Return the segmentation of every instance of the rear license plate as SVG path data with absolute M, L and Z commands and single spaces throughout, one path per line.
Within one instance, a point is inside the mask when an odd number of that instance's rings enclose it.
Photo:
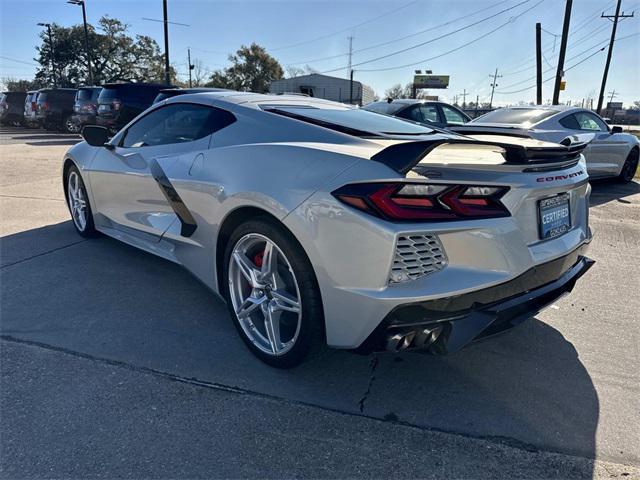
M 548 239 L 556 237 L 565 233 L 571 229 L 570 203 L 569 194 L 565 193 L 548 198 L 539 201 L 540 235 L 540 239 Z
M 109 112 L 111 111 L 111 107 L 110 105 L 100 104 L 98 108 L 98 112 L 103 113 Z

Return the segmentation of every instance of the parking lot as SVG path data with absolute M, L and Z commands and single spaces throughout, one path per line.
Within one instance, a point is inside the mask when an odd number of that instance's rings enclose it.
M 342 351 L 327 351 L 293 370 L 281 371 L 265 366 L 245 349 L 221 301 L 180 267 L 105 237 L 86 240 L 75 234 L 65 205 L 60 178 L 61 157 L 80 137 L 4 127 L 0 131 L 1 335 L 2 403 L 1 470 L 3 478 L 48 477 L 304 477 L 543 478 L 640 477 L 640 295 L 640 183 L 595 182 L 591 198 L 590 222 L 595 235 L 588 255 L 597 262 L 571 294 L 511 332 L 476 344 L 446 358 L 412 353 L 360 355 Z

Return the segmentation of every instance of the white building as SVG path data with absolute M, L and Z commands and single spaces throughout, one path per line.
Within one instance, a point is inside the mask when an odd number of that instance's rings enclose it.
M 374 90 L 358 81 L 353 80 L 353 92 L 351 93 L 351 83 L 349 79 L 334 77 L 315 73 L 271 82 L 270 93 L 274 94 L 297 93 L 306 94 L 310 96 L 345 103 L 349 103 L 352 95 L 353 100 L 353 104 L 364 105 L 374 101 Z

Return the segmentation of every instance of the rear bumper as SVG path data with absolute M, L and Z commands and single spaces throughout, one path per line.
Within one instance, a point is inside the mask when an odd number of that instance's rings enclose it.
M 400 305 L 392 310 L 366 340 L 359 349 L 366 352 L 387 350 L 394 351 L 421 349 L 438 354 L 447 354 L 459 350 L 474 340 L 499 333 L 515 326 L 536 314 L 563 295 L 571 291 L 580 277 L 593 265 L 594 261 L 582 255 L 585 245 L 565 256 L 533 268 L 511 281 L 488 288 L 454 297 Z
M 81 127 L 87 125 L 96 125 L 96 114 L 76 113 L 72 115 L 71 120 L 74 124 Z

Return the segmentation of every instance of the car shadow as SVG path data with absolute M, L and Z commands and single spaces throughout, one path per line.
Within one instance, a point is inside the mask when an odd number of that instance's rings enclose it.
M 511 332 L 476 343 L 451 356 L 437 357 L 415 353 L 358 355 L 347 351 L 324 350 L 299 367 L 287 371 L 270 368 L 253 357 L 240 340 L 222 301 L 181 267 L 105 237 L 85 240 L 76 235 L 70 221 L 2 237 L 0 244 L 3 254 L 12 256 L 2 269 L 0 330 L 4 336 L 50 345 L 95 357 L 123 362 L 133 368 L 146 369 L 276 397 L 358 415 L 496 441 L 533 451 L 543 449 L 594 458 L 600 407 L 597 392 L 573 345 L 558 330 L 534 318 Z
M 73 139 L 77 141 L 81 141 L 80 136 L 74 134 L 58 133 L 51 133 L 33 134 L 30 132 L 27 134 L 15 136 L 12 136 L 11 139 L 16 140 L 54 140 Z
M 640 193 L 640 183 L 636 180 L 626 183 L 621 183 L 613 179 L 602 179 L 600 180 L 592 180 L 590 181 L 592 189 L 590 200 L 590 206 L 597 206 L 614 200 L 624 203 L 632 203 L 625 198 Z
M 25 142 L 26 145 L 35 146 L 61 146 L 68 145 L 70 146 L 79 143 L 82 139 L 59 139 L 57 140 L 51 140 L 32 142 Z

